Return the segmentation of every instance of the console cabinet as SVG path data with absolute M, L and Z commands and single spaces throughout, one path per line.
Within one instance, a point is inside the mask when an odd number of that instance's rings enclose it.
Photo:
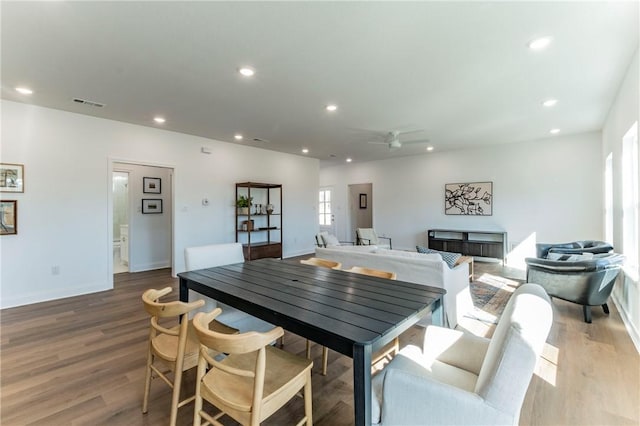
M 242 243 L 245 260 L 253 260 L 263 258 L 282 258 L 282 185 L 276 184 L 249 182 L 236 183 L 236 201 L 242 195 L 251 199 L 251 205 L 246 211 L 236 208 L 235 225 L 236 242 Z
M 472 256 L 493 258 L 497 258 L 506 263 L 507 247 L 507 233 L 499 231 L 474 231 L 460 230 L 438 229 L 431 229 L 427 231 L 428 235 L 428 247 L 435 250 L 459 253 L 466 256 Z

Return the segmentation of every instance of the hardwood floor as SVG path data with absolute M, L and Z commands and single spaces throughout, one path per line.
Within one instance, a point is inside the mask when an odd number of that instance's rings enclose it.
M 170 389 L 157 379 L 152 385 L 149 414 L 141 414 L 148 321 L 140 297 L 144 289 L 172 286 L 177 300 L 177 279 L 170 277 L 169 269 L 132 274 L 117 274 L 114 290 L 4 310 L 0 311 L 0 423 L 4 426 L 38 424 L 53 425 L 166 425 L 169 417 Z M 583 323 L 581 307 L 554 299 L 554 322 L 545 352 L 529 388 L 522 410 L 520 423 L 526 425 L 640 425 L 640 358 L 626 332 L 616 308 L 611 302 L 611 316 L 605 316 L 600 309 L 594 309 L 593 324 Z M 348 425 L 353 424 L 351 360 L 330 350 L 328 376 L 320 376 L 321 346 L 313 345 L 314 366 L 313 383 L 313 403 L 314 423 L 318 425 Z M 264 424 L 273 425 L 289 424 L 303 412 L 302 399 L 296 398 Z M 494 264 L 476 262 L 476 275 L 486 273 L 522 279 L 523 273 Z M 284 349 L 304 355 L 305 339 L 286 332 Z M 410 342 L 420 344 L 424 330 L 415 326 L 401 337 L 401 347 Z M 179 410 L 178 425 L 192 424 L 193 403 Z M 189 371 L 182 390 L 189 391 L 194 387 L 194 371 Z

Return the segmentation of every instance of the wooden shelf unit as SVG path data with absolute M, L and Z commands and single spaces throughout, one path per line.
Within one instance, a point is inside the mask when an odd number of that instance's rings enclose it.
M 282 184 L 275 184 L 248 182 L 236 183 L 236 200 L 242 195 L 253 198 L 252 205 L 249 209 L 248 214 L 240 214 L 238 208 L 236 208 L 235 230 L 236 242 L 242 242 L 244 256 L 247 261 L 263 258 L 282 258 L 283 249 L 282 244 Z M 265 206 L 272 203 L 274 209 L 272 214 L 256 213 L 255 209 L 258 204 Z M 248 225 L 247 229 L 243 229 L 243 224 Z
M 497 258 L 506 264 L 507 248 L 507 233 L 500 231 L 475 231 L 443 229 L 431 229 L 427 231 L 428 237 L 428 247 L 435 250 L 459 253 L 465 256 L 472 256 L 493 258 Z

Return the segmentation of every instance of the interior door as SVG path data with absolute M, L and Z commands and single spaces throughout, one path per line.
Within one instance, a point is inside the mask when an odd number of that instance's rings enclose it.
M 319 216 L 319 230 L 328 232 L 329 234 L 336 235 L 335 215 L 333 209 L 332 187 L 325 187 L 319 189 L 319 204 L 318 208 Z

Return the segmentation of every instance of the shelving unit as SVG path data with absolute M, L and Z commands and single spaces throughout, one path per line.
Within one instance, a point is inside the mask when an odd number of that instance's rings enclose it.
M 428 247 L 432 249 L 450 252 L 459 253 L 466 256 L 475 256 L 501 259 L 506 264 L 507 246 L 507 233 L 499 231 L 475 231 L 459 230 L 437 229 L 432 229 L 427 231 L 428 235 Z
M 248 182 L 236 183 L 236 200 L 242 195 L 252 199 L 252 204 L 246 213 L 241 213 L 240 209 L 236 208 L 235 232 L 237 242 L 242 242 L 245 261 L 263 258 L 282 258 L 282 184 L 275 184 Z M 266 213 L 267 206 L 273 206 L 273 213 Z

